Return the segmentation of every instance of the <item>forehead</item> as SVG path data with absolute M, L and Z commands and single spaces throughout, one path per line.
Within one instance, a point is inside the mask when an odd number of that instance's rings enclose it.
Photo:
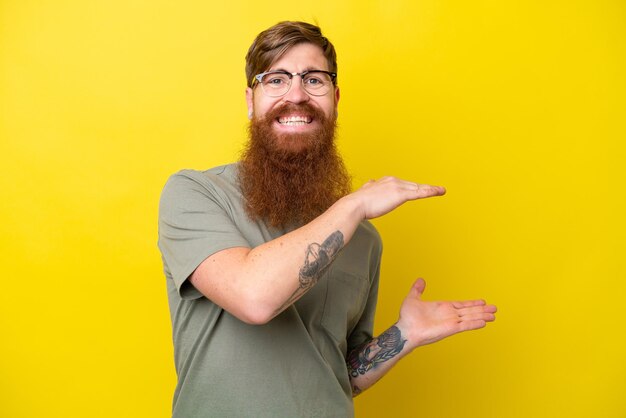
M 327 61 L 320 46 L 310 43 L 302 43 L 294 46 L 289 49 L 279 58 L 272 64 L 269 70 L 285 70 L 291 72 L 298 72 L 315 69 L 325 70 L 329 70 Z

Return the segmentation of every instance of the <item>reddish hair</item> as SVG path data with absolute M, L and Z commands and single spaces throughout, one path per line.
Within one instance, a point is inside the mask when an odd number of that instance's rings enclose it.
M 305 43 L 310 43 L 320 47 L 328 63 L 330 72 L 337 72 L 336 52 L 334 47 L 330 41 L 322 35 L 321 29 L 317 26 L 305 22 L 289 21 L 283 21 L 260 33 L 256 38 L 249 49 L 246 58 L 246 70 L 247 86 L 252 87 L 255 81 L 254 76 L 268 70 L 272 64 L 282 57 L 289 49 L 298 44 Z

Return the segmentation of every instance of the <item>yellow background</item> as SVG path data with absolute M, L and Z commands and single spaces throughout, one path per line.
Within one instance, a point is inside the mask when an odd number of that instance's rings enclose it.
M 358 185 L 369 179 L 389 174 L 448 187 L 448 196 L 408 204 L 376 222 L 386 244 L 376 331 L 380 332 L 396 319 L 398 306 L 413 280 L 420 275 L 427 279 L 426 299 L 484 298 L 500 307 L 497 322 L 484 329 L 419 349 L 356 401 L 357 417 L 626 417 L 624 168 L 626 129 L 626 5 L 621 0 L 487 1 L 464 2 L 448 0 L 271 2 L 131 0 L 1 0 L 0 5 L 0 102 L 1 108 L 0 245 L 3 275 L 0 297 L 0 417 L 168 417 L 175 378 L 165 286 L 157 244 L 157 201 L 166 177 L 182 168 L 207 168 L 235 160 L 246 138 L 244 55 L 257 32 L 283 19 L 317 21 L 339 51 L 339 145 Z

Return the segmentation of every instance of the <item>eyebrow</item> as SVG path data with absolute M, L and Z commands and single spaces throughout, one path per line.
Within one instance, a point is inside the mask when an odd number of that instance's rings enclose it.
M 312 67 L 307 67 L 301 72 L 310 71 L 329 71 L 327 70 L 323 70 L 318 68 Z M 268 72 L 277 71 L 283 71 L 291 74 L 292 72 L 285 69 L 281 67 L 282 68 L 270 69 L 269 68 Z

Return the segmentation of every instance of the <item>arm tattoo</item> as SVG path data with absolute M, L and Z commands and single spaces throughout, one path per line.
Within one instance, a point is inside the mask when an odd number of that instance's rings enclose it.
M 407 340 L 402 338 L 400 330 L 394 325 L 387 330 L 378 337 L 371 340 L 353 350 L 348 356 L 346 361 L 349 374 L 353 378 L 364 374 L 371 369 L 376 367 L 380 363 L 386 362 L 401 352 Z
M 334 257 L 343 245 L 343 234 L 339 231 L 335 231 L 320 245 L 316 243 L 310 244 L 307 248 L 305 262 L 299 273 L 299 288 L 307 290 L 312 287 L 330 264 Z
M 306 251 L 304 263 L 299 272 L 299 283 L 298 287 L 285 303 L 276 311 L 278 313 L 291 304 L 307 291 L 314 286 L 333 260 L 336 255 L 344 245 L 343 234 L 338 230 L 327 237 L 321 245 L 317 243 L 313 243 L 308 246 Z

